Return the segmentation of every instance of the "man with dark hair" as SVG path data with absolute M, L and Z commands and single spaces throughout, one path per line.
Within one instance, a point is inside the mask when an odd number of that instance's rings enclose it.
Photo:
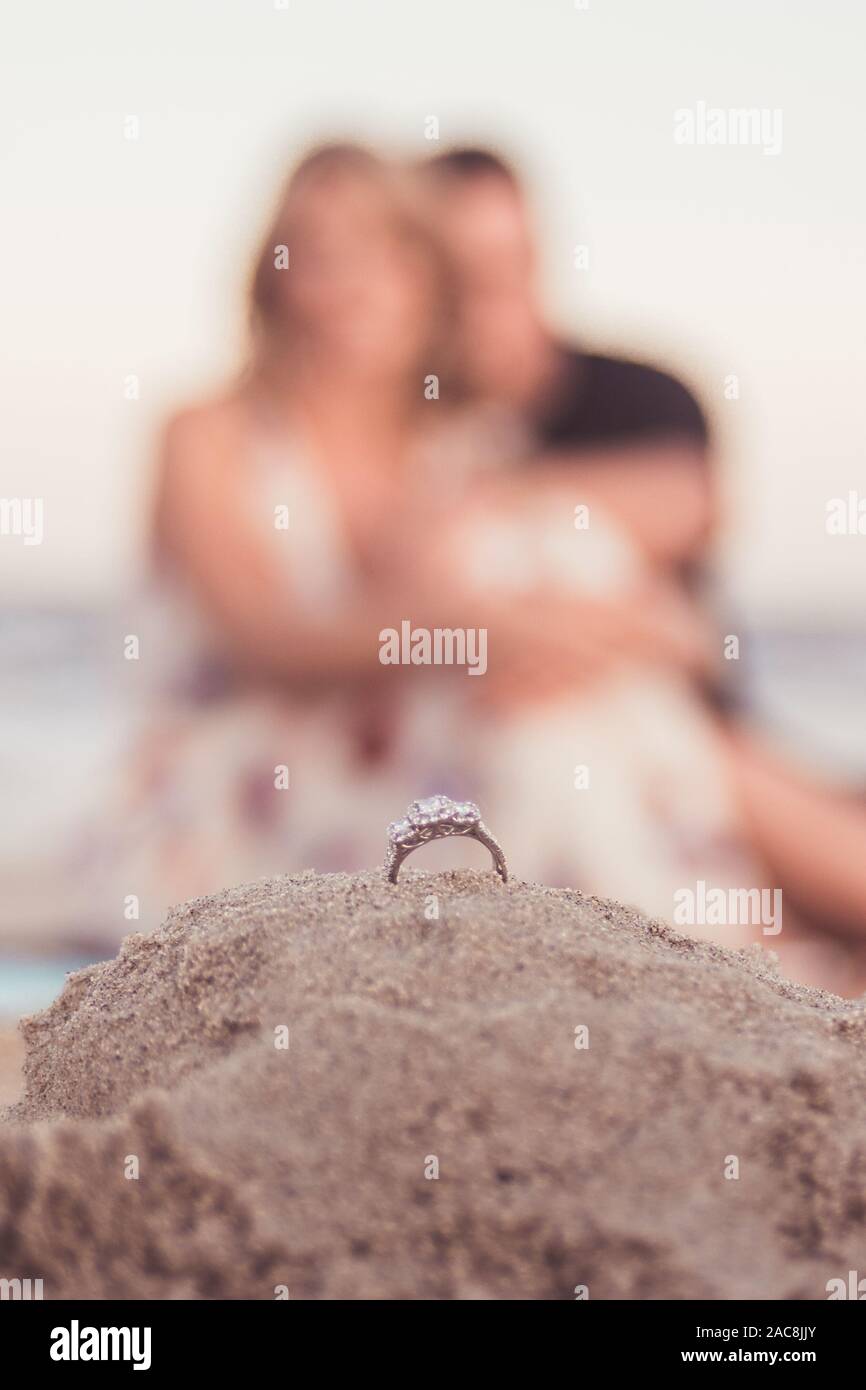
M 491 402 L 510 424 L 525 466 L 527 510 L 547 485 L 593 507 L 622 533 L 644 561 L 640 592 L 591 587 L 574 603 L 572 590 L 560 608 L 550 588 L 532 610 L 531 625 L 586 635 L 589 681 L 605 668 L 605 642 L 616 656 L 628 648 L 640 670 L 675 670 L 718 700 L 719 643 L 678 623 L 686 612 L 703 628 L 701 609 L 679 583 L 696 575 L 714 514 L 707 427 L 699 404 L 675 377 L 640 363 L 592 353 L 562 342 L 545 321 L 535 287 L 536 246 L 521 183 L 509 165 L 488 150 L 455 149 L 426 163 L 442 230 L 457 271 L 460 326 L 457 345 L 463 379 L 473 402 Z M 706 780 L 712 796 L 732 794 L 740 820 L 698 853 L 719 854 L 720 874 L 728 873 L 737 846 L 747 843 L 763 875 L 785 893 L 785 940 L 798 976 L 834 989 L 833 970 L 851 991 L 855 952 L 860 951 L 857 979 L 862 990 L 864 924 L 866 920 L 866 822 L 860 802 L 796 770 L 736 724 L 730 717 L 712 721 L 722 759 Z M 634 825 L 651 823 L 649 859 L 652 879 L 661 845 L 676 843 L 692 867 L 701 825 L 678 820 L 676 760 L 658 777 L 653 741 L 666 720 L 643 729 L 644 708 L 629 715 L 641 728 L 633 743 L 626 722 L 610 746 L 632 750 L 639 794 L 629 805 Z M 663 759 L 682 735 L 682 769 L 694 773 L 700 721 L 686 705 L 669 723 L 657 753 Z M 548 699 L 547 671 L 558 677 L 551 657 L 543 673 L 535 661 L 513 700 Z M 606 766 L 600 780 L 608 792 L 629 767 L 627 753 L 619 767 Z M 831 932 L 849 940 L 851 954 L 842 966 Z M 615 682 L 597 687 L 604 717 Z M 550 552 L 557 553 L 557 531 L 550 530 Z M 568 547 L 574 565 L 582 547 Z
M 673 376 L 644 364 L 590 352 L 560 342 L 544 320 L 535 285 L 536 245 L 520 179 L 506 162 L 490 151 L 468 147 L 445 152 L 425 165 L 436 191 L 442 231 L 457 270 L 460 325 L 459 361 L 465 383 L 477 398 L 507 405 L 519 413 L 541 455 L 574 463 L 588 496 L 600 498 L 653 563 L 683 575 L 691 571 L 711 529 L 712 497 L 707 459 L 709 438 L 706 421 L 694 396 Z

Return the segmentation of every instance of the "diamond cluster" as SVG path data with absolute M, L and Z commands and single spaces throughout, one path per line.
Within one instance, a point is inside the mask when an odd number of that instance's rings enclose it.
M 412 802 L 405 818 L 391 823 L 388 828 L 389 839 L 395 844 L 405 844 L 424 836 L 431 830 L 465 831 L 478 824 L 481 818 L 479 809 L 473 802 L 456 802 L 443 794 Z

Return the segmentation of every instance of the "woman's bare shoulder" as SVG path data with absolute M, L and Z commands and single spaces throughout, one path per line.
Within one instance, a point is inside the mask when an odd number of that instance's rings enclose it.
M 201 447 L 206 447 L 210 453 L 216 443 L 222 443 L 230 448 L 243 435 L 247 422 L 248 409 L 242 393 L 235 388 L 184 406 L 174 411 L 168 418 L 163 428 L 163 447 L 172 454 L 198 452 Z

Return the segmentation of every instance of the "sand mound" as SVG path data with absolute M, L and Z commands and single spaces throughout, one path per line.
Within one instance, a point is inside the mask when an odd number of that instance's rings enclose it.
M 767 956 L 695 943 L 614 904 L 472 872 L 408 873 L 394 889 L 377 874 L 278 878 L 187 904 L 150 937 L 129 937 L 116 960 L 74 975 L 53 1007 L 25 1022 L 27 1093 L 0 1131 L 0 1275 L 44 1278 L 46 1297 L 272 1297 L 279 1284 L 299 1298 L 571 1298 L 579 1284 L 594 1298 L 824 1298 L 826 1281 L 866 1267 L 866 1007 L 782 981 Z M 589 1047 L 574 1047 L 579 1028 L 588 1028 Z M 439 919 L 428 919 L 431 893 L 438 899 Z

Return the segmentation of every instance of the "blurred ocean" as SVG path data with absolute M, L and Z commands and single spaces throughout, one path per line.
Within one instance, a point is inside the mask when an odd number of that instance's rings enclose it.
M 29 856 L 72 822 L 86 804 L 98 797 L 123 742 L 142 712 L 135 685 L 123 670 L 121 621 L 118 613 L 0 609 L 0 778 L 3 830 L 0 863 Z
M 73 810 L 103 776 L 112 757 L 146 709 L 148 681 L 129 680 L 129 664 L 122 659 L 123 619 L 118 611 L 54 611 L 27 608 L 0 610 L 0 769 L 5 807 L 4 842 L 7 847 L 50 832 L 50 826 Z M 866 785 L 866 628 L 801 628 L 744 630 L 740 624 L 741 660 L 728 666 L 731 686 L 751 717 L 808 761 L 849 782 Z
M 104 612 L 50 611 L 29 608 L 0 610 L 0 778 L 3 834 L 0 838 L 0 950 L 11 941 L 33 943 L 34 951 L 57 949 L 59 937 L 68 952 L 83 948 L 100 955 L 100 941 L 87 935 L 86 910 L 73 903 L 51 870 L 74 843 L 77 828 L 105 812 L 125 749 L 147 719 L 150 683 L 144 665 L 123 661 L 124 624 L 132 620 L 119 609 Z M 804 764 L 856 790 L 866 789 L 866 632 L 859 629 L 744 630 L 740 624 L 741 658 L 730 666 L 731 686 L 748 718 Z M 33 975 L 23 969 L 22 993 L 34 998 Z
M 16 1020 L 22 1016 L 45 1008 L 59 995 L 69 973 L 76 971 L 93 962 L 91 956 L 53 956 L 34 958 L 16 955 L 6 956 L 0 954 L 0 1022 Z
M 742 639 L 738 688 L 750 719 L 801 762 L 857 790 L 866 790 L 866 628 L 772 629 L 746 631 Z
M 105 815 L 120 758 L 146 712 L 141 682 L 122 658 L 123 616 L 120 612 L 8 609 L 0 610 L 0 790 L 0 951 L 25 947 L 38 963 L 51 952 L 86 953 L 90 960 L 104 955 L 99 932 L 88 919 L 85 888 L 76 898 L 77 880 L 69 871 L 77 855 L 81 827 Z M 22 1008 L 31 1006 L 36 975 L 57 966 L 23 962 L 17 958 L 0 960 L 0 980 L 8 991 L 14 978 L 21 981 Z

